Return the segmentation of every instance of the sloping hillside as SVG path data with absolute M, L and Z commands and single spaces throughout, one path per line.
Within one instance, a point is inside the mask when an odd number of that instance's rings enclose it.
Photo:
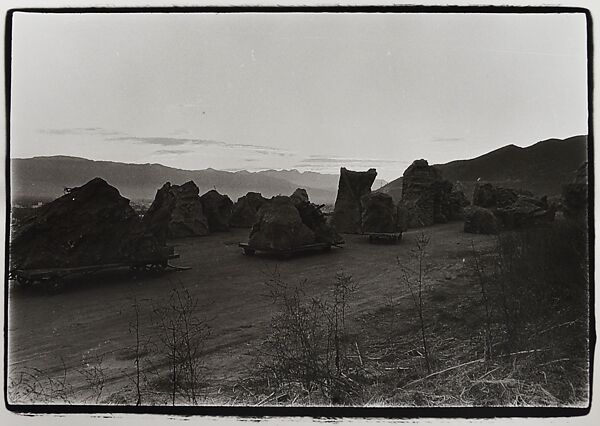
M 479 179 L 507 187 L 518 189 L 528 189 L 537 195 L 560 196 L 562 186 L 572 180 L 578 167 L 587 160 L 587 135 L 563 139 L 549 139 L 524 148 L 513 145 L 503 147 L 473 159 L 453 161 L 445 164 L 436 165 L 442 173 L 444 177 L 452 182 L 460 181 L 464 185 L 466 195 L 470 198 L 475 182 Z M 401 177 L 382 187 L 381 191 L 390 194 L 396 201 L 401 198 L 402 179 Z
M 26 199 L 53 199 L 62 194 L 65 187 L 80 186 L 95 177 L 101 177 L 114 186 L 118 188 L 122 195 L 134 200 L 152 200 L 158 188 L 168 181 L 174 184 L 181 184 L 192 179 L 197 184 L 202 193 L 214 188 L 235 200 L 249 191 L 258 191 L 268 197 L 279 194 L 290 194 L 299 186 L 286 180 L 262 174 L 243 171 L 233 173 L 211 169 L 191 171 L 167 167 L 159 164 L 131 164 L 103 161 L 94 161 L 75 157 L 55 156 L 11 160 L 11 181 L 13 198 L 17 200 Z M 312 200 L 321 203 L 334 203 L 336 187 L 329 189 L 305 187 Z

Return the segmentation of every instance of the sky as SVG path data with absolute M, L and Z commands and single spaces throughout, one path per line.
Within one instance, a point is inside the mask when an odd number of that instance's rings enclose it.
M 587 134 L 586 22 L 583 14 L 419 14 L 265 13 L 129 14 L 58 14 L 16 13 L 13 24 L 12 52 L 11 158 L 67 154 L 91 159 L 138 163 L 158 163 L 178 168 L 235 170 L 292 169 L 336 174 L 341 166 L 354 170 L 378 169 L 378 177 L 390 181 L 400 176 L 413 160 L 423 157 L 433 164 L 474 157 L 508 144 L 527 146 L 541 140 Z

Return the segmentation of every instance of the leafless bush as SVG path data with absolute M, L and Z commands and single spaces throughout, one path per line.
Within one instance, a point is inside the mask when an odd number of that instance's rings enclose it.
M 484 359 L 489 360 L 493 359 L 492 328 L 493 319 L 492 316 L 492 308 L 490 298 L 489 280 L 485 273 L 480 253 L 477 253 L 473 239 L 471 242 L 471 250 L 473 261 L 473 268 L 479 284 L 481 293 L 481 300 L 485 310 L 485 324 L 484 347 Z
M 67 378 L 67 366 L 61 358 L 62 366 L 61 374 L 56 375 L 52 375 L 38 368 L 22 368 L 9 374 L 8 393 L 10 402 L 14 404 L 23 403 L 56 403 L 61 402 L 67 404 L 71 404 L 73 396 L 73 388 Z
M 418 234 L 415 244 L 415 248 L 411 249 L 411 254 L 409 264 L 402 264 L 398 257 L 397 261 L 402 270 L 401 281 L 407 287 L 409 291 L 419 318 L 422 345 L 424 354 L 423 354 L 428 372 L 431 373 L 432 367 L 432 360 L 427 337 L 427 325 L 424 313 L 424 295 L 427 290 L 428 284 L 428 275 L 430 266 L 427 261 L 428 253 L 428 247 L 430 243 L 430 236 L 423 231 Z
M 273 378 L 273 386 L 301 384 L 308 394 L 318 389 L 321 394 L 335 403 L 343 401 L 354 385 L 347 375 L 351 361 L 347 355 L 350 345 L 346 330 L 348 302 L 357 289 L 357 285 L 349 275 L 337 274 L 327 297 L 308 297 L 305 292 L 306 280 L 295 286 L 290 286 L 282 280 L 276 271 L 267 282 L 270 298 L 279 308 L 278 312 L 272 317 L 270 333 L 264 344 L 263 366 Z
M 472 261 L 482 292 L 482 298 L 486 311 L 486 324 L 495 323 L 501 324 L 506 335 L 506 345 L 513 348 L 520 347 L 530 332 L 527 327 L 536 324 L 542 326 L 559 318 L 572 320 L 578 318 L 587 311 L 588 285 L 587 269 L 588 265 L 586 234 L 578 227 L 573 225 L 568 221 L 559 221 L 548 227 L 501 233 L 497 238 L 494 250 L 485 257 L 472 247 Z
M 158 345 L 160 353 L 164 356 L 170 368 L 169 377 L 170 392 L 172 405 L 175 405 L 177 395 L 181 395 L 193 404 L 197 404 L 203 375 L 204 365 L 202 359 L 204 344 L 210 333 L 210 328 L 206 320 L 200 317 L 198 313 L 199 305 L 198 299 L 193 297 L 185 287 L 172 289 L 168 300 L 165 304 L 154 309 L 154 324 L 158 332 Z
M 85 380 L 89 389 L 91 392 L 91 396 L 96 404 L 98 404 L 103 393 L 106 381 L 105 370 L 103 363 L 104 355 L 98 355 L 82 359 L 82 367 L 76 370 Z

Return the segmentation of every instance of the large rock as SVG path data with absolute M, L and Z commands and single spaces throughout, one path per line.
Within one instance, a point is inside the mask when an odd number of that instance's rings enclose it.
M 349 233 L 362 233 L 362 209 L 361 200 L 363 196 L 370 194 L 372 185 L 377 175 L 376 169 L 370 169 L 365 172 L 352 171 L 342 167 L 340 171 L 340 177 L 332 222 L 338 232 Z
M 204 213 L 207 218 L 210 232 L 229 231 L 229 224 L 232 213 L 233 203 L 229 197 L 221 194 L 215 190 L 211 190 L 201 196 L 200 199 L 203 207 Z
M 362 197 L 362 228 L 363 232 L 374 233 L 392 233 L 397 231 L 396 211 L 396 207 L 391 196 L 383 193 L 371 193 Z
M 540 199 L 524 196 L 518 196 L 514 203 L 501 208 L 493 209 L 495 216 L 499 219 L 502 229 L 509 230 L 530 227 L 545 222 L 549 222 L 554 219 L 555 209 L 549 206 L 545 197 Z
M 545 196 L 540 199 L 534 198 L 531 192 L 524 190 L 516 190 L 507 188 L 497 187 L 489 183 L 478 183 L 475 188 L 473 196 L 473 204 L 476 206 L 490 209 L 497 219 L 499 228 L 505 230 L 524 228 L 540 224 L 554 220 L 555 212 L 555 205 L 549 206 Z
M 460 220 L 464 219 L 464 208 L 470 204 L 463 191 L 461 185 L 458 186 L 455 184 L 449 196 L 449 207 L 448 212 L 449 216 L 449 220 Z
M 498 231 L 498 220 L 492 211 L 488 209 L 476 206 L 472 206 L 465 210 L 464 232 L 468 233 L 483 234 L 496 234 Z
M 434 167 L 429 165 L 426 160 L 420 159 L 413 162 L 403 174 L 403 183 L 401 204 L 408 210 L 408 227 L 410 228 L 434 225 L 434 223 L 443 223 L 453 219 L 451 194 L 452 190 L 452 185 L 449 181 L 443 180 L 440 172 Z
M 124 262 L 155 258 L 165 251 L 166 247 L 153 236 L 145 233 L 140 219 L 129 204 L 129 200 L 121 196 L 117 190 L 101 178 L 95 178 L 82 186 L 74 188 L 67 194 L 37 209 L 36 214 L 25 219 L 21 225 L 13 234 L 11 239 L 10 254 L 11 268 L 22 269 L 57 268 L 75 267 Z
M 503 208 L 511 205 L 518 199 L 518 192 L 512 189 L 494 186 L 490 183 L 478 183 L 475 187 L 473 195 L 473 205 L 485 208 Z
M 405 207 L 402 203 L 398 203 L 396 210 L 396 232 L 404 232 L 408 230 L 409 220 L 410 213 L 406 206 Z
M 230 227 L 251 228 L 258 220 L 257 212 L 267 200 L 260 193 L 252 192 L 248 192 L 246 195 L 239 198 L 232 208 L 232 212 L 230 220 Z
M 291 200 L 294 205 L 300 205 L 304 204 L 309 203 L 309 198 L 307 193 L 305 189 L 299 188 L 298 187 L 290 197 Z
M 159 189 L 152 204 L 144 216 L 143 220 L 146 227 L 160 239 L 196 236 L 201 236 L 209 234 L 208 221 L 204 214 L 203 207 L 199 195 L 199 190 L 194 182 L 190 181 L 182 185 L 172 185 L 168 182 Z
M 252 228 L 249 240 L 249 244 L 252 248 L 267 250 L 271 249 L 280 250 L 288 250 L 316 242 L 315 234 L 308 226 L 304 224 L 298 210 L 294 205 L 290 198 L 286 196 L 276 196 L 265 203 L 258 211 L 258 220 Z
M 452 219 L 451 197 L 452 189 L 452 184 L 446 180 L 437 180 L 432 183 L 433 197 L 433 219 L 434 223 L 445 223 Z
M 334 227 L 327 223 L 327 218 L 321 210 L 323 205 L 320 206 L 310 202 L 306 190 L 299 188 L 290 196 L 290 200 L 298 210 L 302 221 L 315 235 L 315 242 L 321 243 L 340 244 L 344 242 L 343 238 L 337 233 Z

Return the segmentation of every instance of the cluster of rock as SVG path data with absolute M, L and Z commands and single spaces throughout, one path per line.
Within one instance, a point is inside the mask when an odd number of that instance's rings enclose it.
M 194 182 L 190 181 L 182 185 L 173 185 L 168 182 L 159 189 L 153 202 L 143 219 L 145 226 L 161 239 L 208 235 L 209 233 L 228 230 L 233 204 L 228 196 L 220 194 L 215 190 L 211 190 L 199 197 L 199 189 Z
M 168 249 L 161 240 L 148 231 L 136 213 L 129 204 L 129 200 L 121 196 L 118 190 L 99 177 L 80 187 L 72 188 L 69 193 L 39 208 L 36 215 L 26 218 L 18 229 L 12 234 L 10 251 L 11 268 L 22 269 L 62 268 L 152 259 L 160 258 Z
M 529 191 L 519 191 L 495 186 L 489 183 L 476 184 L 473 196 L 473 206 L 468 209 L 466 214 L 464 231 L 471 233 L 491 234 L 503 230 L 509 230 L 529 227 L 554 220 L 556 208 L 553 204 L 549 204 L 546 197 L 536 198 Z
M 161 239 L 186 237 L 208 235 L 210 231 L 207 218 L 204 214 L 204 210 L 199 195 L 199 189 L 194 182 L 190 181 L 182 185 L 173 185 L 167 182 L 158 191 L 152 204 L 144 216 L 143 220 L 148 229 Z
M 442 179 L 440 172 L 425 160 L 415 160 L 403 174 L 402 200 L 396 205 L 390 195 L 378 192 L 371 193 L 371 186 L 377 174 L 374 168 L 364 172 L 350 171 L 342 167 L 332 223 L 339 232 L 350 233 L 388 233 L 403 232 L 410 228 L 433 225 L 463 218 L 463 209 L 468 203 L 462 191 L 455 188 L 449 181 Z
M 469 203 L 460 189 L 454 187 L 452 183 L 443 179 L 440 172 L 434 166 L 430 166 L 426 160 L 420 159 L 413 162 L 403 174 L 401 207 L 406 211 L 408 228 L 428 226 L 438 223 L 445 223 L 449 221 L 462 219 L 464 207 Z
M 257 220 L 251 230 L 248 244 L 255 249 L 270 250 L 290 250 L 301 246 L 318 243 L 339 244 L 344 242 L 332 226 L 328 225 L 325 215 L 320 210 L 322 206 L 318 206 L 310 202 L 306 190 L 298 189 L 290 196 L 276 196 L 264 202 L 257 212 Z

